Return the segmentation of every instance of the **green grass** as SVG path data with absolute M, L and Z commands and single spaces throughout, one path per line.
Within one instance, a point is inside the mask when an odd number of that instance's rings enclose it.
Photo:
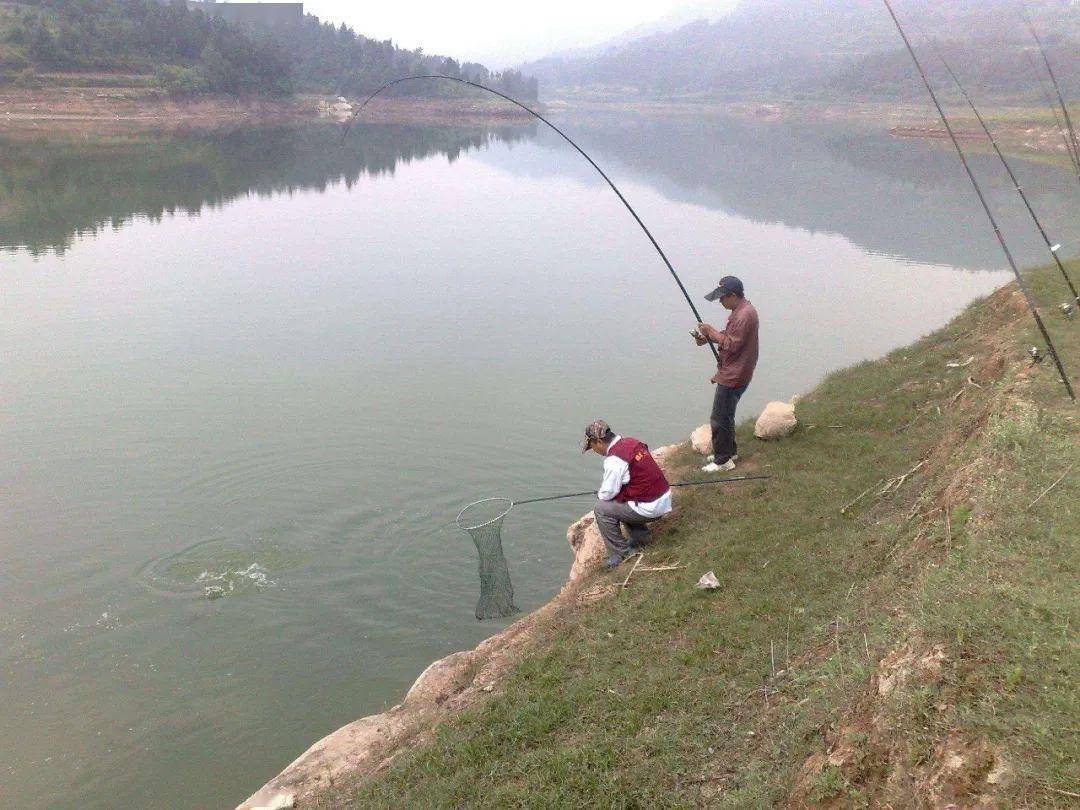
M 1034 506 L 1035 498 L 1080 459 L 1077 408 L 1069 404 L 1049 362 L 1029 369 L 1025 351 L 1038 340 L 1030 320 L 1000 295 L 975 305 L 946 328 L 886 358 L 832 375 L 798 407 L 801 430 L 783 443 L 756 443 L 743 425 L 744 469 L 772 473 L 772 481 L 722 493 L 708 488 L 682 490 L 677 515 L 660 533 L 649 559 L 682 561 L 685 571 L 637 575 L 630 590 L 551 621 L 540 644 L 484 704 L 441 725 L 431 742 L 401 754 L 380 776 L 359 786 L 339 786 L 321 799 L 325 806 L 402 807 L 611 807 L 756 806 L 834 801 L 846 806 L 919 806 L 942 798 L 963 803 L 986 791 L 1007 806 L 1065 806 L 1078 791 L 1077 591 L 1080 486 L 1071 474 Z M 1049 305 L 1064 300 L 1059 276 L 1036 270 L 1031 279 L 1065 358 L 1080 367 L 1080 318 L 1069 323 Z M 879 661 L 906 659 L 910 676 L 886 695 L 878 691 Z M 830 753 L 842 742 L 841 761 L 801 771 L 810 756 Z M 723 587 L 710 593 L 692 585 L 707 570 L 715 570 Z M 941 776 L 950 752 L 960 752 L 964 764 Z M 947 369 L 946 361 L 978 358 L 964 369 Z M 880 490 L 924 461 L 900 486 Z

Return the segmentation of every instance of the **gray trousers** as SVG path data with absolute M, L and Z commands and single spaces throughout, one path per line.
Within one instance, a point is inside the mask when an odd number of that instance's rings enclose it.
M 652 521 L 640 515 L 627 504 L 614 501 L 604 501 L 598 499 L 593 509 L 599 531 L 605 542 L 609 554 L 619 553 L 625 556 L 635 548 L 648 543 L 651 534 L 647 524 Z M 619 523 L 627 524 L 630 536 L 629 541 L 622 536 Z

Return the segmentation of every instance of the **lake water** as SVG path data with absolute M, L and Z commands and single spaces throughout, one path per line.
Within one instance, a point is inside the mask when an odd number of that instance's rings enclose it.
M 689 341 L 693 320 L 663 265 L 610 191 L 560 140 L 528 126 L 492 131 L 385 126 L 360 126 L 344 149 L 327 126 L 88 144 L 0 142 L 0 341 L 4 355 L 0 402 L 0 807 L 220 807 L 238 803 L 324 733 L 393 704 L 429 661 L 475 644 L 505 624 L 476 622 L 477 564 L 470 540 L 449 525 L 463 504 L 487 496 L 533 497 L 589 488 L 598 478 L 599 460 L 577 452 L 583 426 L 598 416 L 656 446 L 679 440 L 708 417 L 710 356 Z M 699 299 L 725 273 L 741 275 L 762 317 L 762 359 L 739 416 L 812 387 L 828 371 L 908 343 L 1006 280 L 999 255 L 952 155 L 938 145 L 817 126 L 603 116 L 562 122 L 615 178 L 668 252 L 708 320 L 719 326 L 723 312 Z M 581 500 L 517 508 L 502 535 L 521 608 L 533 609 L 554 595 L 568 572 L 565 526 L 589 507 Z M 1074 246 L 1078 236 L 1068 174 L 1021 160 L 1017 167 L 1056 238 Z M 991 161 L 976 159 L 1025 262 L 1042 261 L 1035 236 Z

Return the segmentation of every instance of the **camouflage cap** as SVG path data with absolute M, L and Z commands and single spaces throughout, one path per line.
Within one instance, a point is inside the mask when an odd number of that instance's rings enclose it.
M 603 419 L 597 419 L 585 428 L 585 438 L 582 447 L 582 453 L 587 452 L 590 448 L 590 441 L 603 441 L 612 436 L 613 432 L 609 425 Z

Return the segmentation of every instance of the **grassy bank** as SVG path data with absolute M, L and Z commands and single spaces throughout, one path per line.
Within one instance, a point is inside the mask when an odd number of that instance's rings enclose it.
M 561 615 L 544 628 L 544 642 L 483 705 L 441 725 L 432 739 L 395 757 L 373 782 L 338 786 L 321 800 L 325 806 L 757 806 L 777 804 L 855 806 L 961 804 L 1076 806 L 1080 704 L 1073 679 L 1080 668 L 1076 630 L 1080 620 L 1079 410 L 1068 402 L 1049 362 L 1031 366 L 1025 354 L 1037 336 L 1016 292 L 1010 287 L 973 306 L 946 328 L 881 360 L 834 374 L 797 407 L 802 427 L 791 440 L 757 443 L 743 426 L 743 471 L 769 472 L 773 480 L 741 489 L 681 491 L 676 515 L 659 532 L 646 563 L 680 562 L 682 570 L 637 574 L 628 590 Z M 1080 318 L 1068 322 L 1053 307 L 1065 298 L 1060 277 L 1037 270 L 1032 283 L 1074 376 L 1080 365 Z M 723 587 L 708 593 L 692 587 L 704 571 L 715 570 Z M 596 580 L 621 582 L 629 568 Z M 697 462 L 684 450 L 687 470 Z

